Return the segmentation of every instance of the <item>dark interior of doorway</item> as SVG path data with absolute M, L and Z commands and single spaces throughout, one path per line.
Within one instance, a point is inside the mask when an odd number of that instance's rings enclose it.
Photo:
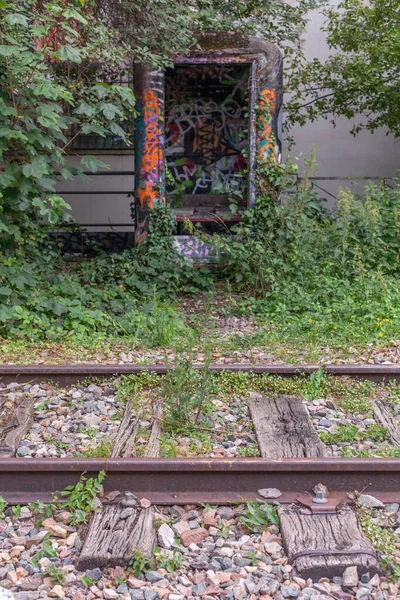
M 212 224 L 233 222 L 240 219 L 240 211 L 246 203 L 247 187 L 248 113 L 248 97 L 250 66 L 246 64 L 201 64 L 191 63 L 167 69 L 165 76 L 165 107 L 166 159 L 168 171 L 167 196 L 175 211 L 178 223 L 187 220 L 207 224 L 209 229 Z M 229 207 L 237 203 L 238 212 L 234 214 Z

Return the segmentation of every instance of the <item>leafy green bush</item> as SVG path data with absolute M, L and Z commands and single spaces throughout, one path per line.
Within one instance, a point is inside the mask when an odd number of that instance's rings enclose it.
M 377 340 L 397 335 L 400 322 L 400 287 L 397 279 L 400 269 L 400 188 L 390 189 L 381 184 L 368 183 L 361 195 L 354 195 L 348 190 L 340 190 L 336 210 L 329 214 L 323 201 L 311 187 L 307 178 L 295 188 L 287 186 L 278 200 L 270 192 L 257 199 L 254 211 L 249 209 L 245 212 L 243 221 L 233 230 L 233 235 L 217 240 L 227 265 L 226 274 L 236 286 L 249 292 L 247 301 L 237 308 L 244 313 L 251 312 L 275 329 L 277 325 L 282 339 L 311 338 L 315 340 L 338 339 L 352 343 L 367 339 Z M 314 160 L 311 156 L 308 167 L 312 169 Z
M 29 253 L 42 237 L 37 222 L 53 227 L 69 207 L 61 196 L 56 193 L 56 181 L 71 179 L 82 174 L 84 167 L 92 172 L 108 166 L 94 156 L 84 155 L 79 167 L 68 164 L 68 151 L 73 140 L 79 135 L 95 134 L 104 137 L 108 135 L 116 136 L 128 143 L 127 134 L 121 126 L 133 114 L 135 101 L 132 91 L 124 86 L 104 82 L 121 80 L 121 66 L 126 59 L 128 48 L 122 43 L 116 44 L 107 22 L 98 16 L 94 2 L 55 0 L 45 3 L 34 0 L 0 0 L 2 18 L 0 37 L 0 248 L 7 252 Z

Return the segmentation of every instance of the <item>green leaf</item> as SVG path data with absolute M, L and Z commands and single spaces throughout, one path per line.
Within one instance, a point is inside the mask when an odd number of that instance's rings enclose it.
M 82 61 L 79 49 L 68 45 L 63 45 L 65 46 L 61 46 L 55 54 L 56 57 L 63 61 L 70 61 L 79 65 Z
M 109 120 L 113 120 L 117 115 L 120 116 L 122 115 L 121 111 L 117 106 L 110 103 L 105 103 L 107 104 L 102 105 L 100 109 L 104 116 Z
M 93 156 L 89 155 L 86 155 L 82 157 L 81 162 L 83 165 L 87 167 L 90 171 L 95 172 L 100 168 L 105 169 L 110 169 L 110 166 L 106 163 L 100 160 Z
M 39 184 L 40 184 L 42 188 L 52 192 L 56 191 L 55 190 L 55 182 L 53 179 L 47 178 L 40 178 L 39 180 Z
M 50 99 L 55 100 L 58 98 L 58 93 L 56 87 L 49 82 L 45 81 L 41 81 L 33 90 L 34 95 L 37 96 L 43 96 Z
M 31 162 L 26 164 L 22 166 L 22 171 L 26 178 L 33 177 L 39 179 L 48 173 L 48 165 L 42 157 L 36 156 Z
M 0 295 L 5 296 L 10 296 L 12 294 L 12 290 L 10 288 L 4 287 L 0 287 Z
M 43 127 L 50 128 L 54 128 L 54 127 L 58 128 L 58 122 L 56 116 L 45 115 L 41 115 L 43 116 L 38 117 L 38 121 Z
M 82 133 L 84 134 L 95 133 L 100 136 L 105 137 L 106 132 L 105 128 L 99 125 L 92 123 L 85 123 L 82 127 Z
M 75 109 L 73 114 L 81 115 L 83 114 L 87 116 L 91 116 L 94 114 L 94 110 L 89 104 L 84 101 L 81 101 Z
M 29 23 L 27 18 L 23 15 L 19 13 L 16 13 L 12 14 L 8 14 L 4 19 L 5 22 L 10 25 L 21 25 L 25 27 L 27 27 Z
M 11 56 L 16 56 L 20 53 L 19 52 L 18 48 L 12 46 L 0 45 L 0 56 L 10 57 Z
M 81 14 L 77 11 L 73 9 L 67 8 L 69 9 L 64 10 L 63 15 L 66 19 L 73 19 L 85 25 L 88 23 L 87 19 Z
M 110 131 L 123 139 L 125 139 L 127 134 L 126 133 L 117 123 L 111 123 L 110 127 Z

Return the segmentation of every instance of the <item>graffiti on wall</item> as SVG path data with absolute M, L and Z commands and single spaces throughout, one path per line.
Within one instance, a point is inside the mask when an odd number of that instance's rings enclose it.
M 247 94 L 249 71 L 246 65 L 227 65 L 207 64 L 203 65 L 178 66 L 166 72 L 166 153 L 167 165 L 174 181 L 167 191 L 174 192 L 181 188 L 186 194 L 225 193 L 232 190 L 243 191 L 245 186 L 245 177 L 241 177 L 241 171 L 246 168 L 247 164 L 242 152 L 247 146 L 248 141 L 247 128 Z
M 157 89 L 158 72 L 150 72 L 149 77 L 152 87 L 145 87 L 140 101 L 139 112 L 139 117 L 136 122 L 136 146 L 138 169 L 136 191 L 138 203 L 142 206 L 146 206 L 151 210 L 158 201 L 162 201 L 164 194 L 164 180 L 163 147 L 164 143 L 162 90 Z
M 275 96 L 275 92 L 270 89 L 265 89 L 261 91 L 258 104 L 257 137 L 257 161 L 262 164 L 276 152 L 275 143 L 272 126 L 273 120 Z

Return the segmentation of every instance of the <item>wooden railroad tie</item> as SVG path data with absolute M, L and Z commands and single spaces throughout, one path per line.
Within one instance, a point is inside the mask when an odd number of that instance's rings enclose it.
M 29 431 L 34 421 L 33 415 L 36 398 L 32 397 L 20 402 L 17 406 L 12 409 L 12 416 L 9 423 L 7 423 L 4 427 L 0 427 L 0 458 L 9 458 L 14 457 L 22 439 Z
M 83 545 L 77 567 L 82 570 L 90 568 L 123 565 L 128 563 L 133 557 L 133 553 L 137 548 L 143 556 L 152 557 L 156 536 L 154 520 L 154 507 L 142 508 L 122 496 L 117 503 L 103 505 L 100 511 L 93 516 Z M 141 414 L 133 415 L 133 405 L 130 400 L 127 405 L 114 445 L 112 457 L 128 457 L 132 455 Z M 158 457 L 160 449 L 160 443 L 162 408 L 158 402 L 153 408 L 154 416 L 151 433 L 144 453 L 145 457 Z
M 250 400 L 250 411 L 258 441 L 262 458 L 275 459 L 280 458 L 301 458 L 308 457 L 313 458 L 327 456 L 325 445 L 321 442 L 300 396 L 279 395 L 274 397 L 251 393 Z
M 317 580 L 322 577 L 342 576 L 345 569 L 350 566 L 356 566 L 360 574 L 369 571 L 371 576 L 380 571 L 377 557 L 370 542 L 361 530 L 355 513 L 347 506 L 328 514 L 314 514 L 309 510 L 295 506 L 278 508 L 281 524 L 281 530 L 284 546 L 290 562 L 302 577 Z M 280 395 L 273 397 L 252 393 L 250 399 L 250 410 L 262 457 L 271 459 L 288 458 L 315 458 L 328 456 L 326 446 L 321 442 L 300 396 Z
M 331 579 L 335 576 L 342 576 L 345 568 L 356 566 L 359 574 L 369 572 L 370 576 L 380 572 L 378 559 L 371 543 L 361 530 L 359 523 L 355 514 L 349 507 L 345 507 L 331 514 L 304 514 L 290 507 L 280 507 L 278 511 L 281 522 L 281 531 L 285 550 L 290 562 L 303 579 L 311 578 L 315 580 L 324 577 Z

